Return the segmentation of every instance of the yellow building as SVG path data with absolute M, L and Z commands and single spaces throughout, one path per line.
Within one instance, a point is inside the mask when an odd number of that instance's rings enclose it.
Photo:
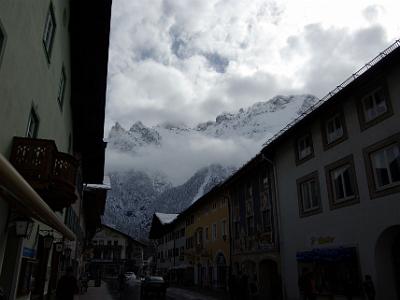
M 228 200 L 224 195 L 222 188 L 218 186 L 199 199 L 181 214 L 185 221 L 186 227 L 185 234 L 186 238 L 185 253 L 185 261 L 193 268 L 193 279 L 195 284 L 201 286 L 225 289 L 227 287 L 228 273 L 230 261 L 229 220 L 228 218 L 229 214 Z

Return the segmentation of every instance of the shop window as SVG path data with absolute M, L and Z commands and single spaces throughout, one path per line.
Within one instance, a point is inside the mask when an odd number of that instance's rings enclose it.
M 308 216 L 322 211 L 321 200 L 319 187 L 318 172 L 314 172 L 301 178 L 297 180 L 297 185 L 299 205 L 300 215 L 302 217 Z
M 39 123 L 39 119 L 37 114 L 34 108 L 32 106 L 30 113 L 28 121 L 28 125 L 27 128 L 26 137 L 32 138 L 36 138 L 38 133 Z
M 17 295 L 20 296 L 28 295 L 35 287 L 33 286 L 34 282 L 32 279 L 36 271 L 37 262 L 26 258 L 22 258 L 19 276 L 18 285 Z
M 58 94 L 57 98 L 59 106 L 62 112 L 63 107 L 64 97 L 66 85 L 66 75 L 64 66 L 63 65 L 61 72 L 59 86 L 58 90 Z
M 366 90 L 364 93 L 359 96 L 358 105 L 359 120 L 361 129 L 363 130 L 380 122 L 393 114 L 388 92 L 384 80 L 382 80 L 379 82 L 370 84 L 369 86 L 373 86 L 373 89 Z
M 400 192 L 400 134 L 397 134 L 369 147 L 364 150 L 364 155 L 367 171 L 371 197 L 377 197 L 396 192 Z
M 296 163 L 300 163 L 309 159 L 313 157 L 314 153 L 313 148 L 312 138 L 311 134 L 307 134 L 302 136 L 296 140 Z
M 334 163 L 329 165 L 325 168 L 327 177 L 328 187 L 328 196 L 329 194 L 331 208 L 336 208 L 355 203 L 359 202 L 358 197 L 358 191 L 357 184 L 354 167 L 353 157 L 354 156 L 350 155 Z
M 50 4 L 46 18 L 44 30 L 43 35 L 43 44 L 47 59 L 50 61 L 51 54 L 56 30 L 56 23 L 55 18 L 54 9 L 52 4 Z

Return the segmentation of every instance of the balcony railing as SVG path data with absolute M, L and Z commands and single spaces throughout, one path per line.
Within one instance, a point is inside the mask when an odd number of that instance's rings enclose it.
M 68 154 L 59 152 L 53 140 L 14 137 L 10 160 L 11 162 L 18 171 L 28 182 L 42 197 L 52 209 L 57 211 L 69 206 L 74 203 L 77 197 L 76 190 L 76 180 L 78 164 L 77 160 L 72 156 Z

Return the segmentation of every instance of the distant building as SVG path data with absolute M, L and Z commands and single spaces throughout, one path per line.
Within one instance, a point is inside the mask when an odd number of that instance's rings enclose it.
M 162 274 L 166 274 L 170 280 L 186 284 L 193 284 L 204 287 L 227 289 L 230 261 L 230 247 L 228 211 L 228 200 L 221 191 L 218 186 L 202 197 L 179 215 L 173 214 L 165 214 L 157 213 L 153 216 L 153 220 L 150 234 L 150 238 L 157 240 L 157 270 Z
M 144 265 L 144 249 L 146 245 L 134 239 L 128 235 L 123 233 L 116 229 L 106 225 L 102 225 L 101 230 L 95 234 L 91 242 L 91 254 L 87 259 L 86 270 L 96 275 L 99 271 L 104 276 L 118 276 L 121 272 L 132 271 L 138 274 L 142 272 Z

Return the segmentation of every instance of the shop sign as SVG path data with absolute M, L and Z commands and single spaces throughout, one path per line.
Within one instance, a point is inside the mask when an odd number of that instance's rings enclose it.
M 329 244 L 333 244 L 335 241 L 336 237 L 332 236 L 320 236 L 316 237 L 314 236 L 310 238 L 311 247 L 312 246 L 316 246 L 316 245 L 320 246 Z
M 22 256 L 26 258 L 35 258 L 36 254 L 36 253 L 35 249 L 30 248 L 26 247 L 23 247 L 23 251 Z

